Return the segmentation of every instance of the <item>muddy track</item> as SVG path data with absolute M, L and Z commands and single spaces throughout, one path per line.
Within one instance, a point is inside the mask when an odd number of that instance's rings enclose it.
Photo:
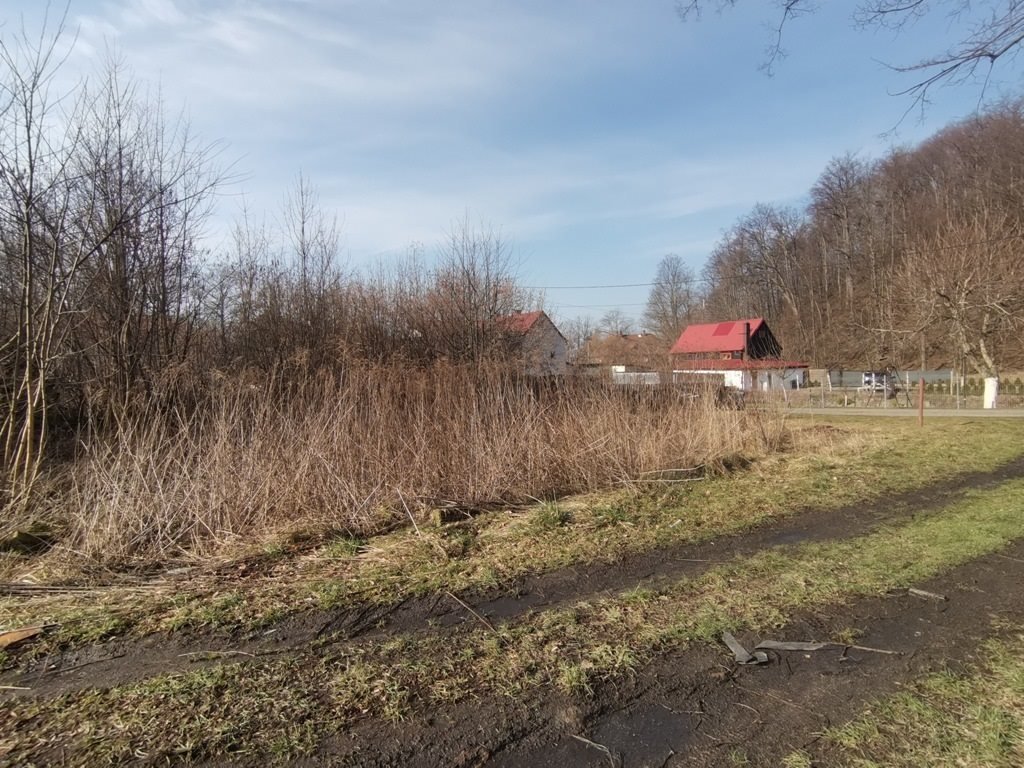
M 770 634 L 772 639 L 823 640 L 852 628 L 859 631 L 858 645 L 895 652 L 899 655 L 839 648 L 811 653 L 772 653 L 770 665 L 739 668 L 724 647 L 706 647 L 667 654 L 626 682 L 597 689 L 585 704 L 575 703 L 551 690 L 525 701 L 481 700 L 433 716 L 413 718 L 397 727 L 368 722 L 327 743 L 303 765 L 418 766 L 457 765 L 503 768 L 563 768 L 567 766 L 729 766 L 733 750 L 741 750 L 751 765 L 776 765 L 794 749 L 814 748 L 820 730 L 856 716 L 865 703 L 896 690 L 904 682 L 931 671 L 972 661 L 983 640 L 993 635 L 993 618 L 1024 624 L 1024 597 L 1018 589 L 1024 574 L 1024 542 L 1018 542 L 1002 553 L 985 556 L 919 586 L 949 598 L 943 602 L 901 594 L 850 601 L 847 605 L 798 614 L 788 626 Z M 739 639 L 749 646 L 764 638 L 744 634 Z
M 460 599 L 493 624 L 511 621 L 530 611 L 540 611 L 641 586 L 652 588 L 687 577 L 696 577 L 718 563 L 777 547 L 855 537 L 886 523 L 934 512 L 971 489 L 986 489 L 1024 476 L 1024 456 L 990 471 L 965 474 L 921 489 L 831 510 L 807 509 L 735 535 L 628 555 L 615 562 L 583 564 L 552 572 L 523 577 L 501 589 L 460 595 Z M 396 606 L 367 605 L 295 614 L 269 630 L 244 636 L 195 633 L 178 637 L 156 635 L 140 640 L 116 640 L 39 660 L 31 670 L 0 675 L 0 683 L 31 689 L 0 692 L 0 701 L 21 696 L 48 696 L 91 687 L 107 688 L 156 675 L 231 660 L 253 663 L 282 654 L 312 650 L 312 644 L 334 644 L 414 632 L 457 633 L 476 626 L 478 618 L 448 594 L 408 600 Z
M 482 594 L 463 598 L 491 621 L 514 618 L 528 611 L 620 592 L 639 585 L 650 588 L 700 574 L 719 563 L 780 546 L 839 540 L 865 534 L 883 524 L 904 520 L 923 513 L 936 511 L 970 490 L 993 488 L 1009 480 L 1024 477 L 1024 456 L 989 471 L 962 475 L 925 488 L 853 504 L 833 510 L 804 509 L 777 521 L 767 521 L 742 533 L 714 538 L 706 542 L 651 550 L 627 556 L 616 562 L 580 565 L 554 572 L 523 577 L 499 595 Z M 449 604 L 435 607 L 429 618 L 442 625 L 473 620 L 460 606 Z M 402 612 L 415 613 L 415 606 L 403 606 L 394 613 L 387 626 L 401 625 Z

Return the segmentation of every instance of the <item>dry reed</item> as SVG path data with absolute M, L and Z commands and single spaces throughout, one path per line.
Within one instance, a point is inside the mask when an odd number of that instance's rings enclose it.
M 467 505 L 498 501 L 510 502 L 597 489 L 633 480 L 652 470 L 713 465 L 736 455 L 770 447 L 782 432 L 781 417 L 719 407 L 712 391 L 619 387 L 607 382 L 571 378 L 556 382 L 534 381 L 497 368 L 440 364 L 424 369 L 354 363 L 338 373 L 303 377 L 297 384 L 271 377 L 257 384 L 224 383 L 187 414 L 150 409 L 122 425 L 115 438 L 87 440 L 50 501 L 50 518 L 58 520 L 67 546 L 90 559 L 113 564 L 210 553 L 225 543 L 299 529 L 341 529 L 364 535 L 387 529 L 446 501 Z

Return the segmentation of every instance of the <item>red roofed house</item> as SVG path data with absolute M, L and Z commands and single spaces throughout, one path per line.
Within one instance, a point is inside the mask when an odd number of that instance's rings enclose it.
M 781 346 L 762 317 L 688 326 L 670 350 L 675 374 L 720 377 L 726 386 L 747 391 L 791 386 L 797 387 L 806 383 L 807 363 L 781 359 Z
M 500 325 L 510 333 L 520 337 L 518 349 L 524 372 L 530 375 L 563 375 L 567 372 L 568 342 L 544 311 L 520 312 L 500 318 Z

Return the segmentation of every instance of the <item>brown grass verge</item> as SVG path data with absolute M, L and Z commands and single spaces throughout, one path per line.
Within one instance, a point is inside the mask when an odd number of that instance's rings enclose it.
M 72 466 L 50 480 L 54 489 L 38 516 L 62 532 L 62 547 L 77 558 L 114 567 L 142 567 L 153 562 L 208 555 L 228 545 L 294 530 L 334 530 L 362 537 L 426 518 L 430 509 L 452 503 L 468 506 L 497 501 L 508 503 L 588 491 L 631 481 L 652 471 L 713 466 L 745 452 L 772 449 L 783 439 L 782 417 L 719 408 L 711 391 L 621 388 L 609 383 L 583 380 L 537 381 L 497 368 L 443 365 L 423 369 L 353 363 L 340 375 L 313 376 L 295 385 L 272 380 L 217 388 L 204 405 L 186 415 L 150 407 L 120 429 L 115 438 L 88 441 Z
M 967 473 L 991 470 L 1021 454 L 1021 423 L 1016 420 L 935 420 L 922 429 L 913 424 L 847 418 L 839 428 L 808 417 L 788 421 L 788 449 L 757 458 L 746 470 L 702 477 L 699 481 L 640 483 L 520 508 L 501 508 L 446 526 L 418 524 L 380 536 L 354 538 L 341 531 L 298 540 L 294 532 L 222 547 L 184 573 L 157 572 L 141 586 L 135 576 L 104 571 L 82 572 L 81 563 L 58 551 L 40 558 L 0 558 L 0 580 L 108 585 L 90 593 L 47 591 L 30 596 L 0 598 L 0 627 L 56 622 L 62 629 L 31 647 L 34 656 L 113 636 L 142 635 L 158 631 L 212 630 L 225 633 L 262 630 L 286 616 L 311 609 L 332 610 L 355 604 L 389 606 L 414 596 L 484 590 L 514 583 L 520 577 L 577 564 L 610 562 L 637 552 L 726 535 L 791 514 L 802 508 L 834 509 L 850 503 L 877 505 L 882 497 Z

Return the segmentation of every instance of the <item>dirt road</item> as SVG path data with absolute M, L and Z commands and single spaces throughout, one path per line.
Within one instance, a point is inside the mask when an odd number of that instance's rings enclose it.
M 390 726 L 369 722 L 328 743 L 304 765 L 329 765 L 338 760 L 369 766 L 483 765 L 510 768 L 705 766 L 775 765 L 797 748 L 814 752 L 822 729 L 854 717 L 864 705 L 925 673 L 973 661 L 995 615 L 1008 624 L 1024 624 L 1024 599 L 1018 587 L 1024 577 L 1024 541 L 966 564 L 918 586 L 944 600 L 913 596 L 905 590 L 799 614 L 768 635 L 742 634 L 738 637 L 749 649 L 762 639 L 816 641 L 855 632 L 858 649 L 839 646 L 815 652 L 770 652 L 766 666 L 739 667 L 724 645 L 666 652 L 659 660 L 623 682 L 599 687 L 582 701 L 551 691 L 530 701 L 487 699 Z M 937 510 L 953 494 L 999 481 L 993 475 L 939 488 L 869 511 L 852 508 L 817 518 L 812 511 L 795 520 L 702 548 L 629 569 L 615 587 L 694 571 L 716 549 L 722 557 L 796 541 L 850 535 L 890 520 L 881 509 L 901 509 L 900 515 L 921 515 Z M 578 595 L 591 594 L 598 585 L 613 586 L 599 571 L 592 586 L 585 571 L 551 577 L 547 584 L 524 584 L 519 605 L 533 608 L 569 598 L 568 584 L 575 581 Z M 475 608 L 495 621 L 513 614 L 507 602 L 481 602 Z M 1023 475 L 1024 465 L 1018 461 L 998 472 L 1000 478 Z

